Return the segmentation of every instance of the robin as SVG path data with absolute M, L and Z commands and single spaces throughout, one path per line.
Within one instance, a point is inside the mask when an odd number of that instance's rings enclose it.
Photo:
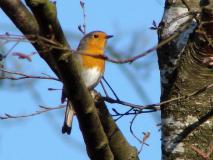
M 76 58 L 80 61 L 81 68 L 81 72 L 80 74 L 82 77 L 85 83 L 86 87 L 90 90 L 94 89 L 95 86 L 100 82 L 101 78 L 103 75 L 105 67 L 105 62 L 104 60 L 99 58 L 81 54 L 75 54 Z M 81 40 L 77 49 L 78 52 L 87 54 L 96 55 L 103 55 L 105 51 L 105 49 L 106 43 L 109 38 L 113 37 L 112 35 L 108 35 L 104 32 L 100 31 L 94 31 L 85 35 Z M 71 102 L 68 101 L 66 109 L 65 114 L 64 124 L 62 128 L 62 133 L 65 133 L 70 134 L 72 125 L 72 121 L 74 114 L 74 110 L 73 110 Z M 63 91 L 62 92 L 62 103 L 63 103 L 65 99 Z

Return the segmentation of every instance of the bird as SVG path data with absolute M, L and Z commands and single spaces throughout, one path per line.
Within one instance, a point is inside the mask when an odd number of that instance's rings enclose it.
M 74 55 L 78 61 L 79 61 L 81 66 L 80 75 L 82 78 L 86 86 L 89 90 L 92 90 L 97 86 L 101 79 L 104 73 L 105 67 L 105 60 L 92 56 L 88 56 L 91 55 L 104 55 L 107 41 L 108 39 L 113 37 L 113 35 L 109 35 L 102 31 L 94 31 L 87 34 L 81 39 L 77 49 L 76 55 L 75 53 Z M 67 133 L 69 135 L 71 132 L 72 122 L 74 114 L 74 110 L 72 106 L 72 103 L 68 100 L 66 109 L 65 114 L 64 123 L 62 128 L 62 132 L 63 134 Z M 63 89 L 62 94 L 62 99 L 61 97 L 62 104 L 65 100 L 66 94 Z

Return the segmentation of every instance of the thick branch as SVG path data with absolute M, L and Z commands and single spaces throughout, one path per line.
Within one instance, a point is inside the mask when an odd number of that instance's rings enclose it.
M 39 35 L 40 31 L 40 29 L 37 22 L 35 18 L 32 14 L 20 0 L 1 0 L 0 2 L 0 6 L 1 8 L 5 13 L 13 22 L 20 31 L 25 35 L 35 35 L 35 36 Z M 32 45 L 37 49 L 35 50 L 40 51 L 40 56 L 50 65 L 54 72 L 58 75 L 56 71 L 56 68 L 54 67 L 52 59 L 48 56 L 50 54 L 45 54 L 41 51 L 46 49 L 46 48 L 37 42 L 33 42 Z
M 36 20 L 32 14 L 29 11 L 23 4 L 20 0 L 1 0 L 0 3 L 1 8 L 10 19 L 14 21 L 13 22 L 21 32 L 23 32 L 28 35 L 32 34 L 36 34 L 35 35 L 39 33 L 39 28 Z
M 63 51 L 55 49 L 49 49 L 49 53 L 41 51 L 47 49 L 38 41 L 34 45 L 40 55 L 56 73 L 64 83 L 65 87 L 68 97 L 72 102 L 75 109 L 84 138 L 90 158 L 95 160 L 98 159 L 105 160 L 103 159 L 109 160 L 114 159 L 109 147 L 107 138 L 104 132 L 93 101 L 91 96 L 84 84 L 79 74 L 79 67 L 77 63 L 71 55 L 68 60 L 64 54 L 72 54 L 68 51 Z M 39 32 L 40 36 L 44 36 L 47 38 L 51 38 L 60 43 L 66 47 L 69 48 L 68 44 L 66 40 L 56 17 L 56 12 L 54 4 L 50 3 L 46 0 L 40 1 L 42 0 L 27 1 L 27 3 L 34 13 L 39 23 L 40 30 Z M 4 11 L 24 34 L 38 34 L 38 30 L 30 30 L 31 26 L 28 22 L 29 18 L 34 19 L 28 10 L 24 6 L 19 0 L 0 0 L 0 6 Z M 25 25 L 23 26 L 21 22 L 25 22 Z M 10 15 L 11 9 L 14 11 Z M 23 12 L 27 15 L 23 17 Z M 24 10 L 21 9 L 25 8 Z
M 128 143 L 118 127 L 115 122 L 110 115 L 108 110 L 102 98 L 99 94 L 96 94 L 96 98 L 95 96 L 96 102 L 96 106 L 98 110 L 99 116 L 105 132 L 108 138 L 110 147 L 116 160 L 135 160 L 139 159 L 138 156 L 136 148 L 133 147 Z

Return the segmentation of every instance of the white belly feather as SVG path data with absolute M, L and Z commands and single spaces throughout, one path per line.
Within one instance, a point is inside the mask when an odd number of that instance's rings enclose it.
M 95 67 L 85 70 L 82 71 L 81 76 L 82 76 L 85 83 L 87 87 L 91 89 L 95 87 L 100 80 L 102 76 L 102 74 L 98 68 L 96 67 Z

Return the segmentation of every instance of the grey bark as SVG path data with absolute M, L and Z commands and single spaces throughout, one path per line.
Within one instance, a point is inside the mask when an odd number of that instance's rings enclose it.
M 162 130 L 162 160 L 193 160 L 191 159 L 201 160 L 205 158 L 204 154 L 210 159 L 213 159 L 213 154 L 207 155 L 207 150 L 212 147 L 213 135 L 213 102 L 213 90 L 211 85 L 213 82 L 213 68 L 203 64 L 203 59 L 210 56 L 213 56 L 213 45 L 211 44 L 213 39 L 213 26 L 211 21 L 213 20 L 213 0 L 201 4 L 196 0 L 190 0 L 186 1 L 180 0 L 175 1 L 167 0 L 165 6 L 164 16 L 160 25 L 159 34 L 159 41 L 163 41 L 171 35 L 179 32 L 183 26 L 187 25 L 187 29 L 180 33 L 179 34 L 178 38 L 174 39 L 158 50 L 159 67 L 161 74 L 161 86 L 162 88 L 161 101 L 163 101 L 178 97 L 186 97 L 184 98 L 161 106 Z M 200 11 L 200 15 L 196 13 Z M 209 23 L 202 24 L 207 21 Z M 196 152 L 194 148 L 198 149 Z

